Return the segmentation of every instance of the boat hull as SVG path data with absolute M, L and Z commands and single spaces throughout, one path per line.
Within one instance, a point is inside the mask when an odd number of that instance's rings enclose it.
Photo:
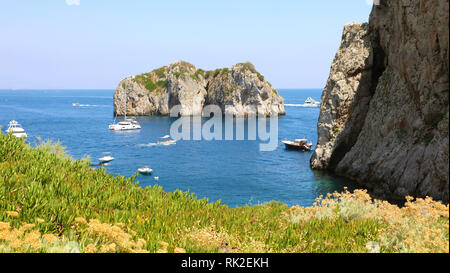
M 289 150 L 294 150 L 307 151 L 311 151 L 312 149 L 308 147 L 303 146 L 293 145 L 285 144 L 285 148 Z
M 14 133 L 11 135 L 17 138 L 26 138 L 29 136 L 25 133 Z
M 111 125 L 109 128 L 110 130 L 115 131 L 123 131 L 138 130 L 142 128 L 139 126 L 131 126 L 133 127 L 123 126 Z
M 152 175 L 152 170 L 138 170 L 139 173 L 143 175 L 149 175 L 147 176 Z
M 312 149 L 312 146 L 308 145 L 300 145 L 296 143 L 292 142 L 284 141 L 281 142 L 285 144 L 285 148 L 291 150 L 309 151 L 313 150 Z
M 116 158 L 110 157 L 102 157 L 104 158 L 100 158 L 98 159 L 101 164 L 109 163 L 110 162 L 114 160 Z

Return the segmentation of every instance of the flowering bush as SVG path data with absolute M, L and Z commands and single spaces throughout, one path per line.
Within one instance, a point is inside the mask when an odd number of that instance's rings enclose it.
M 134 180 L 136 176 L 130 178 L 108 175 L 104 169 L 91 170 L 87 159 L 74 161 L 66 156 L 62 147 L 45 142 L 32 149 L 23 140 L 0 134 L 0 252 L 161 252 L 347 252 L 449 252 L 449 207 L 429 198 L 413 200 L 410 196 L 402 208 L 384 201 L 372 200 L 366 191 L 336 193 L 317 199 L 312 207 L 288 207 L 278 201 L 251 207 L 230 208 L 217 202 L 212 204 L 206 199 L 199 199 L 189 192 L 176 191 L 171 193 L 164 192 L 160 186 L 141 188 Z

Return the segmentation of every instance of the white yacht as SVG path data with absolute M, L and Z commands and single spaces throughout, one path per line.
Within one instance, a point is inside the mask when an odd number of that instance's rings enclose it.
M 113 124 L 109 125 L 109 129 L 115 131 L 120 131 L 137 130 L 141 129 L 141 127 L 139 123 L 134 119 L 127 119 L 126 115 L 127 111 L 127 97 L 125 93 L 126 98 L 125 101 L 125 112 L 124 121 L 123 121 L 116 123 L 114 122 Z
M 21 137 L 27 138 L 28 136 L 25 131 L 22 127 L 17 121 L 13 120 L 9 123 L 7 131 L 7 133 L 9 133 L 11 132 L 13 136 L 17 137 L 18 138 L 23 138 Z
M 147 166 L 146 166 L 142 168 L 140 168 L 139 167 L 138 172 L 144 175 L 151 175 L 153 171 L 152 169 Z
M 113 124 L 109 125 L 109 129 L 112 130 L 117 131 L 136 130 L 141 129 L 141 127 L 139 123 L 136 120 L 132 119 L 124 119 L 126 120 Z
M 103 157 L 98 159 L 101 164 L 107 163 L 113 161 L 115 158 L 111 156 L 107 155 Z
M 320 106 L 320 102 L 319 102 L 315 100 L 310 97 L 308 97 L 305 101 L 305 106 L 315 107 Z

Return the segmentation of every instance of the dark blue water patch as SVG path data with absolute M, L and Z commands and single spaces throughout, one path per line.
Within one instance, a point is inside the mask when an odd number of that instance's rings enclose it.
M 213 141 L 179 140 L 176 145 L 166 146 L 154 145 L 161 137 L 169 134 L 171 125 L 176 119 L 165 117 L 141 117 L 137 118 L 142 127 L 140 131 L 128 132 L 115 132 L 108 130 L 108 125 L 113 122 L 113 90 L 0 90 L 0 124 L 4 132 L 9 121 L 14 119 L 19 121 L 30 136 L 28 142 L 33 143 L 37 141 L 37 137 L 61 142 L 71 156 L 76 159 L 89 156 L 94 164 L 106 153 L 110 153 L 116 159 L 104 168 L 110 173 L 131 176 L 135 174 L 138 168 L 148 165 L 155 171 L 152 176 L 138 176 L 136 180 L 143 187 L 159 184 L 167 191 L 182 190 L 189 190 L 202 198 L 206 197 L 213 201 L 220 200 L 231 207 L 268 202 L 274 200 L 283 202 L 289 205 L 310 206 L 318 196 L 335 191 L 341 191 L 344 186 L 353 186 L 350 181 L 334 177 L 311 170 L 309 163 L 312 152 L 303 152 L 286 150 L 280 141 L 284 139 L 307 138 L 316 143 L 319 108 L 310 108 L 295 106 L 286 106 L 286 115 L 278 118 L 278 148 L 273 151 L 265 152 L 260 151 L 260 144 L 267 142 L 257 140 L 231 141 L 227 140 Z M 303 104 L 308 97 L 320 100 L 322 90 L 279 90 L 280 95 L 284 97 L 286 104 Z M 84 107 L 74 107 L 71 103 L 80 103 Z M 155 180 L 156 175 L 160 180 Z

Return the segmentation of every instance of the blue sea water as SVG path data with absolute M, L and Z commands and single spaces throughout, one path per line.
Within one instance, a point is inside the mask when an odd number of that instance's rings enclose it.
M 136 173 L 138 168 L 148 165 L 155 171 L 152 176 L 139 175 L 136 180 L 143 187 L 159 184 L 167 191 L 188 190 L 200 198 L 207 198 L 211 201 L 220 200 L 231 207 L 269 202 L 273 200 L 280 201 L 289 205 L 310 206 L 318 196 L 348 187 L 353 188 L 352 182 L 311 170 L 309 163 L 312 152 L 303 152 L 286 150 L 280 141 L 284 139 L 307 138 L 316 143 L 319 108 L 308 108 L 299 106 L 309 97 L 319 101 L 321 97 L 321 90 L 315 89 L 279 90 L 280 95 L 285 98 L 287 116 L 280 116 L 278 122 L 279 146 L 275 151 L 263 152 L 258 148 L 261 141 L 246 140 L 242 141 L 182 141 L 178 141 L 176 145 L 166 146 L 154 145 L 161 137 L 169 134 L 171 125 L 176 119 L 165 117 L 141 117 L 137 118 L 142 127 L 140 131 L 128 132 L 115 132 L 108 130 L 108 125 L 113 122 L 113 90 L 0 90 L 0 125 L 4 134 L 10 120 L 18 120 L 29 135 L 28 142 L 32 144 L 37 142 L 37 137 L 59 141 L 66 147 L 69 155 L 76 159 L 90 156 L 93 164 L 106 153 L 110 153 L 116 159 L 104 168 L 110 173 L 131 176 Z M 74 107 L 71 103 L 81 103 L 80 107 Z M 156 175 L 160 180 L 155 180 Z

